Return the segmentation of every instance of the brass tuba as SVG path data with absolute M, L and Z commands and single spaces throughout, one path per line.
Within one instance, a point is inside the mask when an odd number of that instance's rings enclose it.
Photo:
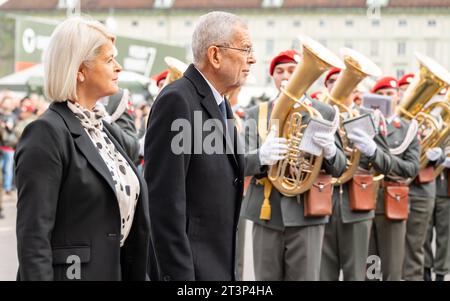
M 378 76 L 382 74 L 380 68 L 369 59 L 357 51 L 347 48 L 342 48 L 341 52 L 347 69 L 341 71 L 335 84 L 330 92 L 326 97 L 324 101 L 332 105 L 337 105 L 341 114 L 340 119 L 341 123 L 340 130 L 343 129 L 342 122 L 346 119 L 356 117 L 360 112 L 351 109 L 352 101 L 349 97 L 357 85 L 367 76 Z M 345 172 L 338 178 L 333 180 L 334 185 L 340 185 L 349 181 L 357 170 L 361 154 L 359 150 L 351 147 L 344 131 L 340 131 L 344 149 L 347 156 L 347 166 Z
M 440 101 L 433 103 L 427 107 L 425 107 L 429 100 L 442 89 L 450 84 L 450 75 L 447 70 L 432 59 L 419 53 L 415 53 L 419 63 L 419 73 L 415 76 L 413 81 L 405 92 L 404 96 L 396 111 L 396 115 L 410 120 L 415 119 L 418 123 L 418 131 L 421 142 L 420 167 L 422 168 L 426 166 L 428 162 L 426 155 L 426 151 L 431 148 L 439 146 L 446 138 L 450 132 L 450 106 L 448 102 Z M 430 114 L 433 110 L 439 108 L 443 123 L 440 123 L 437 118 Z
M 181 78 L 188 67 L 188 65 L 181 61 L 173 57 L 166 56 L 164 59 L 165 63 L 168 65 L 169 71 L 169 72 L 167 76 L 161 89 L 180 78 Z
M 448 122 L 445 128 L 441 133 L 442 144 L 439 145 L 444 148 L 445 149 L 450 147 L 450 125 Z M 435 168 L 434 173 L 434 177 L 436 177 L 443 171 L 445 167 L 441 163 L 439 166 Z M 448 111 L 445 112 L 445 113 L 441 115 L 443 121 L 448 120 L 446 121 L 450 120 L 450 115 Z M 448 89 L 447 93 L 444 100 L 446 104 L 450 104 L 450 89 Z M 446 154 L 447 158 L 448 156 L 449 158 L 450 154 Z
M 299 150 L 299 145 L 306 126 L 302 120 L 301 112 L 306 112 L 312 118 L 323 118 L 317 110 L 302 103 L 300 100 L 309 87 L 314 83 L 321 74 L 332 67 L 344 68 L 342 61 L 330 51 L 319 43 L 308 37 L 305 36 L 301 38 L 303 50 L 303 61 L 297 65 L 285 89 L 282 89 L 271 115 L 269 129 L 275 126 L 277 130 L 278 135 L 287 139 L 289 148 L 285 159 L 279 161 L 270 167 L 268 177 L 274 187 L 282 194 L 288 196 L 294 196 L 302 193 L 310 189 L 314 182 L 321 168 L 323 156 L 313 156 Z M 298 104 L 296 108 L 294 108 L 294 104 Z

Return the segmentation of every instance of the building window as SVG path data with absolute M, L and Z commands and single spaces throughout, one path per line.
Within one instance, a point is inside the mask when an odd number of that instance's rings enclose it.
M 158 23 L 159 28 L 160 27 L 164 27 L 165 25 L 165 21 L 163 20 L 159 20 Z
M 325 25 L 325 21 L 323 20 L 319 20 L 319 25 L 320 27 L 324 27 Z
M 400 21 L 399 19 L 398 26 L 401 27 L 406 27 L 407 25 L 407 20 L 403 19 L 401 19 Z
M 323 39 L 320 39 L 317 41 L 325 47 L 327 47 L 327 40 Z
M 378 19 L 373 19 L 371 22 L 372 27 L 379 27 L 380 25 L 380 20 Z
M 68 5 L 67 0 L 59 0 L 58 3 L 58 8 L 60 9 L 64 9 L 68 8 Z
M 345 22 L 345 26 L 349 27 L 353 27 L 354 23 L 353 20 L 346 20 Z
M 437 23 L 436 20 L 432 19 L 434 20 L 428 20 L 428 27 L 436 27 Z
M 373 57 L 375 57 L 379 55 L 379 41 L 377 40 L 372 40 L 370 43 L 370 55 Z
M 273 27 L 275 23 L 273 20 L 269 20 L 268 22 L 267 20 L 267 26 L 269 27 Z
M 347 41 L 344 42 L 344 47 L 349 48 L 353 48 L 353 46 L 352 42 L 347 40 Z
M 186 27 L 190 27 L 192 25 L 192 21 L 188 20 L 186 22 L 185 20 L 185 25 Z
M 299 50 L 301 46 L 301 43 L 299 39 L 297 38 L 295 38 L 292 42 L 291 49 Z
M 158 8 L 163 9 L 171 8 L 173 4 L 174 1 L 172 0 L 155 0 L 154 4 L 154 8 Z
M 138 21 L 132 21 L 132 27 L 136 27 L 140 24 L 139 23 Z
M 398 42 L 397 45 L 397 55 L 402 56 L 404 56 L 406 53 L 406 42 L 401 41 L 403 42 Z
M 271 56 L 272 54 L 273 56 L 274 50 L 274 41 L 273 39 L 269 39 L 267 40 L 266 41 L 266 54 Z
M 297 20 L 293 22 L 293 26 L 296 27 L 300 27 L 301 26 L 301 22 L 298 20 Z
M 433 57 L 435 56 L 436 48 L 436 42 L 432 40 L 428 40 L 427 42 L 426 40 L 426 52 L 427 56 Z
M 283 0 L 263 0 L 262 3 L 262 7 L 268 8 L 275 7 L 281 7 L 283 4 Z

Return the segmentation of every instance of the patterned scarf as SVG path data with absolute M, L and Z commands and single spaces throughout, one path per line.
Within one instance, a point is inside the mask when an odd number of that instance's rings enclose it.
M 103 124 L 102 119 L 105 115 L 103 106 L 97 106 L 91 111 L 81 106 L 77 103 L 67 102 L 69 108 L 80 121 L 83 127 L 98 151 L 101 157 L 109 170 L 115 185 L 115 190 L 120 210 L 121 220 L 121 231 L 120 246 L 123 246 L 131 228 L 136 205 L 140 191 L 139 181 L 132 168 L 121 154 L 117 150 L 114 145 L 103 130 Z

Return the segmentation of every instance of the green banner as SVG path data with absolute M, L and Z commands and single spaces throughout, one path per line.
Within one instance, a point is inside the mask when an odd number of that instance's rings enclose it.
M 186 53 L 183 47 L 176 46 L 140 39 L 117 35 L 117 39 L 116 46 L 118 50 L 118 61 L 122 66 L 124 70 L 131 71 L 147 76 L 154 75 L 168 68 L 164 61 L 164 56 L 171 56 L 179 59 L 182 61 L 186 61 Z M 16 17 L 16 32 L 15 51 L 16 71 L 21 70 L 42 61 L 42 54 L 49 42 L 50 36 L 57 24 L 44 20 L 26 17 Z

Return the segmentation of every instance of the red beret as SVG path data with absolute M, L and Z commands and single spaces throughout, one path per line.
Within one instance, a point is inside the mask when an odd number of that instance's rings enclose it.
M 293 50 L 288 50 L 286 51 L 280 52 L 277 56 L 272 59 L 270 66 L 269 72 L 272 77 L 274 72 L 275 67 L 279 64 L 288 63 L 298 63 L 300 60 L 300 55 L 297 51 Z
M 399 79 L 398 84 L 399 87 L 403 85 L 407 85 L 411 83 L 414 77 L 414 74 L 410 73 L 409 74 L 405 74 L 404 76 Z
M 333 67 L 335 68 L 333 68 L 330 70 L 329 71 L 326 76 L 324 82 L 326 87 L 326 83 L 330 77 L 334 74 L 342 72 L 341 71 L 341 69 L 337 68 Z
M 316 91 L 311 94 L 310 97 L 313 99 L 319 100 L 319 97 L 322 93 L 322 91 L 318 90 L 320 91 Z
M 157 87 L 158 86 L 160 81 L 165 80 L 168 74 L 169 70 L 167 69 L 165 70 L 159 74 L 153 77 L 156 82 Z
M 22 105 L 20 108 L 21 111 L 24 112 L 34 112 L 35 110 L 33 106 L 31 105 Z
M 374 93 L 381 89 L 388 88 L 397 88 L 398 86 L 397 80 L 393 77 L 387 76 L 388 77 L 384 77 L 379 80 L 378 81 L 374 86 L 371 91 L 371 93 Z

